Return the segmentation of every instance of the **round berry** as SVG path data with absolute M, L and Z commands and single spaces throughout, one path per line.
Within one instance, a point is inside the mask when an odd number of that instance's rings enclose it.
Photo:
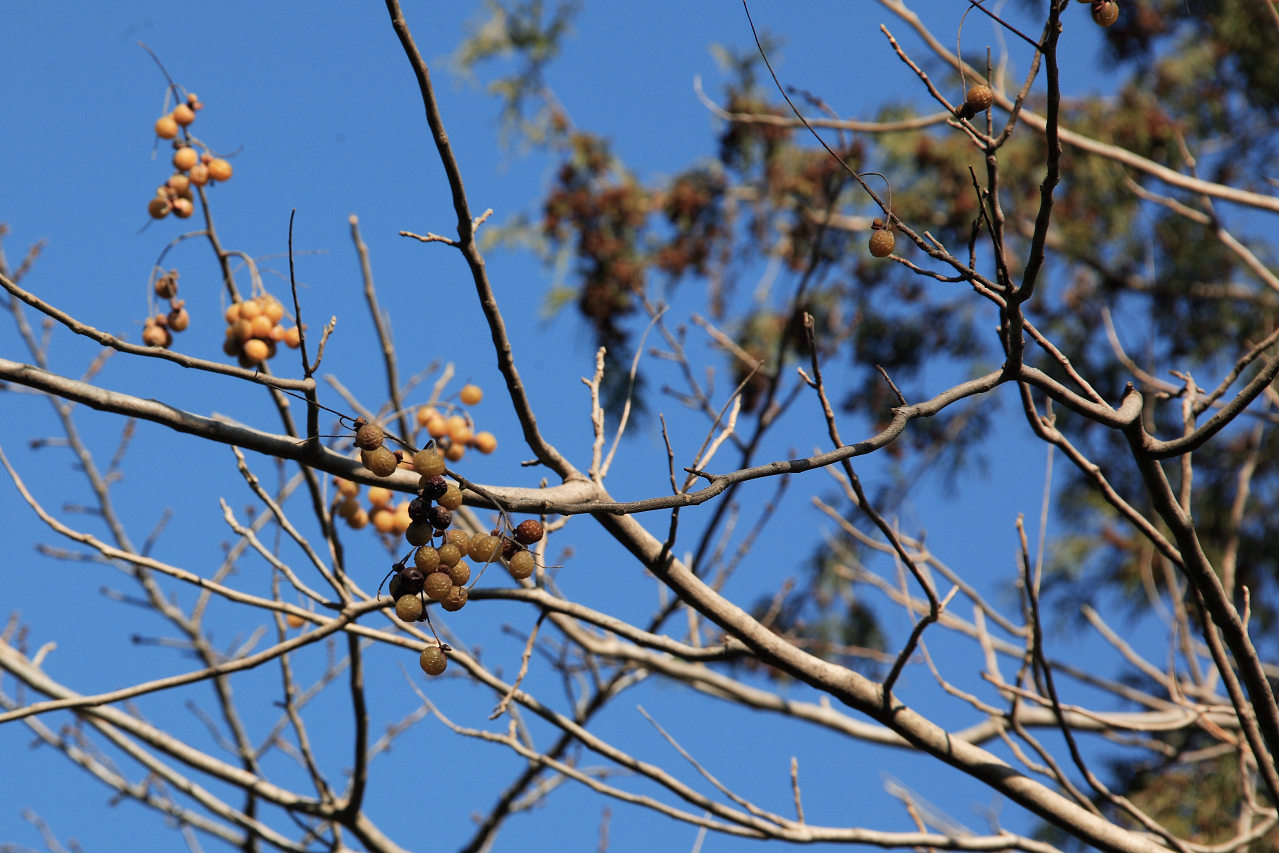
M 454 586 L 463 586 L 470 580 L 471 571 L 467 563 L 461 561 L 447 568 L 448 574 Z
M 501 550 L 501 543 L 498 537 L 490 535 L 474 537 L 470 544 L 469 555 L 474 561 L 485 563 L 492 561 Z
M 152 218 L 157 219 L 162 218 L 168 214 L 171 208 L 167 199 L 157 197 L 153 197 L 148 203 L 148 213 Z
M 156 324 L 148 322 L 143 331 L 142 336 L 143 342 L 149 346 L 162 348 L 167 347 L 172 343 L 172 335 L 166 327 Z
M 461 460 L 464 456 L 466 451 L 467 445 L 460 442 L 451 442 L 445 450 L 445 459 L 451 462 L 456 462 Z
M 892 254 L 895 246 L 895 237 L 891 231 L 886 229 L 873 232 L 869 242 L 869 248 L 872 255 L 878 258 L 882 258 Z
M 447 421 L 442 417 L 438 415 L 427 420 L 425 427 L 429 435 L 433 438 L 438 439 L 448 434 Z
M 182 172 L 187 172 L 199 163 L 199 153 L 193 148 L 187 147 L 183 147 L 176 150 L 173 159 L 173 164 L 176 169 Z
M 462 494 L 459 488 L 455 485 L 449 484 L 444 492 L 437 500 L 441 507 L 450 510 L 454 510 L 460 507 L 463 503 Z
M 451 524 L 452 518 L 452 514 L 450 510 L 442 506 L 433 506 L 428 514 L 428 522 L 437 530 L 446 530 Z
M 455 612 L 463 608 L 467 602 L 469 595 L 467 588 L 463 586 L 452 586 L 447 596 L 440 601 L 441 607 L 448 612 Z
M 231 177 L 233 170 L 231 164 L 226 160 L 222 158 L 213 158 L 207 165 L 209 179 L 215 181 L 226 181 Z
M 381 533 L 390 533 L 394 528 L 394 513 L 383 506 L 372 511 L 370 515 L 374 528 Z
M 491 431 L 483 431 L 476 434 L 473 438 L 471 444 L 478 450 L 485 455 L 492 454 L 497 449 L 497 440 Z
M 427 675 L 437 676 L 443 673 L 447 666 L 447 657 L 439 645 L 432 645 L 427 647 L 421 652 L 419 662 L 421 668 Z
M 171 309 L 167 317 L 167 323 L 170 329 L 176 332 L 181 332 L 188 328 L 190 320 L 189 312 L 179 303 L 175 303 Z
M 459 393 L 459 399 L 465 405 L 470 406 L 478 404 L 482 400 L 483 394 L 482 389 L 478 386 L 474 384 L 465 384 Z
M 365 468 L 375 475 L 381 477 L 389 476 L 397 469 L 398 463 L 394 454 L 384 446 L 378 446 L 375 450 L 361 450 L 361 461 Z M 265 347 L 265 342 L 259 342 Z M 252 342 L 246 342 L 246 346 Z
M 473 431 L 470 425 L 466 419 L 459 415 L 452 415 L 446 421 L 447 433 L 453 442 L 459 444 L 464 444 L 470 440 L 473 435 Z
M 443 475 L 446 466 L 444 458 L 433 448 L 427 448 L 417 451 L 413 458 L 413 465 L 416 472 L 425 477 Z
M 454 565 L 461 559 L 462 553 L 456 544 L 447 543 L 442 545 L 437 549 L 439 554 L 440 563 L 445 567 Z
M 356 513 L 362 511 L 362 509 L 357 499 L 352 497 L 342 499 L 337 508 L 337 512 L 340 517 L 349 521 Z
M 434 533 L 434 529 L 427 521 L 413 521 L 407 528 L 405 532 L 406 541 L 411 545 L 417 547 L 425 545 L 431 541 Z
M 1099 25 L 1103 27 L 1109 27 L 1115 23 L 1119 15 L 1119 9 L 1117 3 L 1112 0 L 1094 0 L 1091 7 L 1091 14 L 1094 21 Z
M 544 529 L 542 523 L 535 519 L 527 519 L 515 527 L 514 534 L 516 541 L 523 545 L 528 545 L 533 544 L 541 540 L 544 534 Z
M 469 552 L 472 536 L 467 532 L 460 529 L 453 529 L 446 532 L 445 541 L 458 547 L 464 557 Z
M 188 175 L 180 173 L 174 173 L 166 182 L 166 186 L 179 195 L 184 196 L 189 196 L 190 188 L 190 180 Z
M 176 269 L 158 277 L 155 281 L 153 286 L 156 296 L 163 299 L 171 299 L 175 297 L 178 289 Z
M 335 478 L 334 483 L 337 490 L 343 497 L 351 498 L 358 495 L 360 486 L 357 482 L 341 478 Z
M 413 522 L 408 513 L 409 502 L 403 499 L 394 509 L 394 528 L 397 533 L 406 534 Z M 425 544 L 425 539 L 423 542 L 411 543 L 417 545 Z
M 358 508 L 357 512 L 350 517 L 346 519 L 349 526 L 353 529 L 358 530 L 362 529 L 368 525 L 370 520 L 368 513 L 362 508 Z
M 425 577 L 425 573 L 415 566 L 406 566 L 397 572 L 394 578 L 399 579 L 401 588 L 404 594 L 416 594 L 421 591 Z
M 195 119 L 195 113 L 193 109 L 186 104 L 179 104 L 173 111 L 171 115 L 172 120 L 178 125 L 183 126 L 189 126 Z
M 409 515 L 412 520 L 417 521 L 425 520 L 432 504 L 430 500 L 420 496 L 415 498 L 409 503 L 408 510 Z
M 199 186 L 204 186 L 209 182 L 210 176 L 208 166 L 198 163 L 189 169 L 189 177 L 190 183 Z
M 533 574 L 535 567 L 535 561 L 530 551 L 518 551 L 510 558 L 508 566 L 508 571 L 513 578 L 520 580 L 528 578 Z
M 437 549 L 429 545 L 424 545 L 415 552 L 414 559 L 416 568 L 425 574 L 435 571 L 440 565 L 439 555 Z
M 446 571 L 435 571 L 426 575 L 423 585 L 423 592 L 430 598 L 434 600 L 442 600 L 449 594 L 453 586 L 452 580 Z
M 367 492 L 367 498 L 371 506 L 376 507 L 385 507 L 389 505 L 392 497 L 392 493 L 390 489 L 380 486 L 371 486 Z
M 176 137 L 179 132 L 179 125 L 172 115 L 167 115 L 156 120 L 154 128 L 155 135 L 163 139 L 172 139 Z
M 364 450 L 372 450 L 382 446 L 386 434 L 380 424 L 366 422 L 359 426 L 356 432 L 355 439 L 356 446 Z
M 286 345 L 291 348 L 296 348 L 300 345 L 301 337 L 299 327 L 295 326 L 286 329 L 283 339 Z
M 193 202 L 189 199 L 180 197 L 172 201 L 172 209 L 175 215 L 179 218 L 188 218 L 194 214 L 194 207 Z
M 964 105 L 969 116 L 986 110 L 994 103 L 994 94 L 992 89 L 984 84 L 976 84 L 968 89 Z
M 269 354 L 269 348 L 267 342 L 256 339 L 251 339 L 244 341 L 242 352 L 246 360 L 254 364 L 258 364 L 266 360 Z
M 423 604 L 417 595 L 405 595 L 397 599 L 395 606 L 396 616 L 405 622 L 416 622 L 423 613 Z
M 447 481 L 439 475 L 429 477 L 423 476 L 419 482 L 419 489 L 423 498 L 429 501 L 437 500 L 444 495 L 448 487 Z
M 415 416 L 418 427 L 425 427 L 428 421 L 433 417 L 438 417 L 438 413 L 432 406 L 421 406 L 416 409 Z

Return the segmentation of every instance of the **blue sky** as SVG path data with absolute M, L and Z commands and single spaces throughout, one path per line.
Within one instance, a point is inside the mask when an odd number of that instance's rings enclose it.
M 376 407 L 384 393 L 346 218 L 358 214 L 384 306 L 390 306 L 405 376 L 439 358 L 488 391 L 475 416 L 502 442 L 498 454 L 468 461 L 466 474 L 481 482 L 535 485 L 538 474 L 519 467 L 518 431 L 502 405 L 499 379 L 465 266 L 451 250 L 398 238 L 398 230 L 450 232 L 454 221 L 441 168 L 429 143 L 414 81 L 380 4 L 227 3 L 209 6 L 132 2 L 123 4 L 3 4 L 0 15 L 8 55 L 0 95 L 0 220 L 10 225 L 4 248 L 13 264 L 36 239 L 49 241 L 25 285 L 100 329 L 138 337 L 146 314 L 147 274 L 162 248 L 182 231 L 171 218 L 144 230 L 146 201 L 168 170 L 152 153 L 151 123 L 161 114 L 164 80 L 136 41 L 149 43 L 176 78 L 205 101 L 196 126 L 202 139 L 234 155 L 235 178 L 213 190 L 214 211 L 224 244 L 261 259 L 270 289 L 285 295 L 287 223 L 292 208 L 305 320 L 314 328 L 339 317 L 324 365 L 360 399 Z M 738 2 L 587 4 L 548 80 L 577 124 L 611 138 L 620 157 L 645 178 L 665 176 L 714 151 L 715 122 L 693 94 L 696 75 L 714 95 L 724 81 L 708 46 L 748 47 L 751 36 Z M 598 732 L 695 780 L 635 709 L 641 704 L 735 790 L 787 811 L 789 756 L 798 753 L 811 821 L 907 829 L 906 817 L 882 789 L 886 771 L 975 827 L 990 797 L 933 762 L 847 743 L 658 683 L 623 698 L 598 721 Z M 56 639 L 50 670 L 86 693 L 186 669 L 191 662 L 162 648 L 132 646 L 131 635 L 169 635 L 161 619 L 103 596 L 102 588 L 126 589 L 125 579 L 99 564 L 55 562 L 36 555 L 35 542 L 55 543 L 8 485 L 0 486 L 0 510 L 11 526 L 5 608 L 32 626 L 32 648 Z M 430 720 L 415 727 L 375 769 L 374 816 L 405 847 L 452 849 L 469 833 L 462 815 L 484 811 L 520 763 L 496 746 L 461 741 Z M 227 537 L 217 499 L 241 511 L 250 500 L 228 452 L 142 425 L 115 495 L 138 542 L 169 507 L 174 515 L 155 547 L 156 556 L 210 572 Z M 918 87 L 867 19 L 882 20 L 913 43 L 876 3 L 752 3 L 757 25 L 785 39 L 775 58 L 786 82 L 821 93 L 842 115 L 867 116 L 881 103 Z M 498 105 L 478 84 L 451 73 L 448 58 L 479 4 L 406 3 L 405 13 L 434 76 L 444 117 L 476 211 L 493 207 L 495 224 L 535 207 L 553 166 L 495 145 Z M 541 318 L 542 299 L 553 275 L 527 252 L 494 250 L 486 258 L 529 392 L 548 437 L 583 466 L 588 462 L 587 397 L 578 377 L 590 374 L 594 355 L 575 317 Z M 0 842 L 41 845 L 20 809 L 30 807 L 63 839 L 76 836 L 89 850 L 179 849 L 158 816 L 130 804 L 110 808 L 108 793 L 47 748 L 28 753 L 29 731 L 12 723 L 0 728 L 0 750 L 25 768 L 0 798 Z M 971 485 L 985 496 L 981 514 L 961 495 L 927 487 L 913 508 L 937 552 L 988 590 L 998 590 L 1012 567 L 1015 514 L 1038 518 L 1044 451 L 1025 442 Z M 692 849 L 697 832 L 565 784 L 547 807 L 512 819 L 496 850 L 593 850 L 601 807 L 610 806 L 612 850 Z M 103 386 L 274 429 L 265 401 L 234 382 L 189 375 L 170 365 L 115 357 L 96 378 Z M 601 610 L 642 615 L 652 606 L 654 583 L 581 519 L 556 542 L 575 551 L 559 575 L 565 589 Z M 37 397 L 6 395 L 0 443 L 44 504 L 56 510 L 90 500 L 64 449 L 29 450 L 26 440 L 58 432 L 49 405 Z M 194 241 L 171 252 L 194 322 L 178 346 L 212 358 L 223 335 L 217 273 L 206 246 Z M 783 576 L 767 569 L 794 559 L 787 537 L 817 537 L 827 527 L 804 500 L 786 506 L 730 591 L 748 602 Z M 511 673 L 521 644 L 501 627 L 531 628 L 529 611 L 497 604 L 463 611 L 449 626 Z M 397 719 L 417 706 L 401 672 L 422 684 L 413 659 L 378 648 L 367 660 L 376 726 Z M 661 438 L 650 429 L 624 445 L 611 488 L 618 498 L 639 498 L 665 490 Z M 461 725 L 485 726 L 493 697 L 456 678 L 427 684 L 432 699 Z M 348 703 L 339 689 L 322 700 L 313 734 L 335 776 L 345 765 Z M 181 705 L 185 697 L 148 696 L 138 707 L 151 719 L 173 719 L 181 735 L 206 746 L 209 733 Z M 86 342 L 55 332 L 49 358 L 53 368 L 78 377 L 97 352 Z M 820 420 L 809 410 L 770 449 L 769 459 L 824 444 Z M 1104 84 L 1090 69 L 1097 45 L 1090 27 L 1076 27 L 1079 48 L 1068 53 L 1078 92 Z M 102 459 L 114 452 L 121 425 L 113 418 L 77 411 L 77 422 Z M 677 452 L 692 453 L 704 429 L 669 400 L 654 404 L 673 418 Z M 350 538 L 351 561 L 366 563 L 370 587 L 390 561 L 373 539 Z M 227 611 L 214 638 L 230 650 L 257 625 L 257 616 Z M 939 1 L 915 4 L 951 43 L 961 5 Z M 279 688 L 268 667 L 235 682 L 247 705 Z M 987 20 L 969 16 L 965 48 L 997 41 Z M 417 812 L 432 795 L 455 813 L 431 829 Z M 26 358 L 12 325 L 0 325 L 0 354 Z M 934 649 L 945 662 L 978 666 L 976 649 Z M 931 703 L 927 672 L 916 666 L 903 682 Z M 702 850 L 755 849 L 751 842 L 712 836 Z M 245 564 L 239 580 L 260 584 L 265 567 Z M 276 719 L 270 708 L 251 719 L 259 735 Z M 100 523 L 71 511 L 68 520 L 100 534 Z M 743 502 L 763 500 L 770 484 L 746 488 Z M 280 761 L 273 778 L 297 782 L 295 769 Z M 254 459 L 259 476 L 275 477 L 268 460 Z M 1013 43 L 1014 65 L 1025 68 L 1026 50 Z M 858 469 L 873 481 L 876 463 Z

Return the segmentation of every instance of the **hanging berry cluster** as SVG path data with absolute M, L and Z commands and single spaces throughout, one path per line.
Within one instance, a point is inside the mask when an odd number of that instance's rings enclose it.
M 193 192 L 192 187 L 204 186 L 212 182 L 228 180 L 232 174 L 232 166 L 226 159 L 214 156 L 203 143 L 191 135 L 187 129 L 195 120 L 196 114 L 203 106 L 194 93 L 188 93 L 185 103 L 178 104 L 173 110 L 156 121 L 154 128 L 157 137 L 173 141 L 174 153 L 172 162 L 176 171 L 157 190 L 155 195 L 148 204 L 148 212 L 152 218 L 160 219 L 172 212 L 177 218 L 188 218 L 194 213 Z
M 176 299 L 179 274 L 175 268 L 156 276 L 153 285 L 154 296 L 169 301 L 169 312 L 157 312 L 146 320 L 142 336 L 143 342 L 150 346 L 166 348 L 172 344 L 172 333 L 184 331 L 189 326 L 190 318 L 184 300 Z
M 237 358 L 241 366 L 248 368 L 259 365 L 276 354 L 277 343 L 282 342 L 292 349 L 298 347 L 300 342 L 300 330 L 296 325 L 286 328 L 282 323 L 285 313 L 284 305 L 276 298 L 267 292 L 258 296 L 231 304 L 224 313 L 227 326 L 223 350 L 226 355 Z
M 386 445 L 386 431 L 378 424 L 357 417 L 354 440 L 365 468 L 378 477 L 388 476 L 404 463 L 419 475 L 416 497 L 392 507 L 392 490 L 378 485 L 368 488 L 369 511 L 359 501 L 360 486 L 352 481 L 338 479 L 337 514 L 356 530 L 372 523 L 379 532 L 400 534 L 414 550 L 393 566 L 389 586 L 397 617 L 406 622 L 430 621 L 426 609 L 432 601 L 448 612 L 460 611 L 466 604 L 473 575 L 468 559 L 482 568 L 500 562 L 517 581 L 531 577 L 537 564 L 527 546 L 542 540 L 545 531 L 540 521 L 529 519 L 517 524 L 508 537 L 497 530 L 473 535 L 452 526 L 454 513 L 464 502 L 459 486 L 445 479 L 447 459 L 437 446 L 428 446 L 407 457 L 404 451 L 391 451 Z M 447 646 L 438 642 L 422 652 L 420 663 L 426 673 L 437 676 L 447 667 Z M 449 448 L 484 447 L 476 443 L 467 420 L 454 415 L 466 426 L 467 434 L 445 431 L 439 438 L 450 439 Z M 480 401 L 479 388 L 468 385 L 462 391 L 459 398 L 470 406 Z M 432 418 L 419 418 L 426 430 Z

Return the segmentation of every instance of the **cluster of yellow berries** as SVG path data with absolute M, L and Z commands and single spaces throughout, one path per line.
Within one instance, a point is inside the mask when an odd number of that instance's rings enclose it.
M 282 342 L 290 348 L 298 348 L 300 341 L 300 329 L 295 325 L 287 328 L 280 322 L 284 319 L 285 309 L 281 302 L 271 294 L 264 293 L 259 296 L 231 304 L 224 314 L 227 326 L 223 350 L 226 355 L 237 358 L 241 366 L 248 368 L 259 365 L 276 354 L 277 343 Z
M 204 106 L 192 92 L 184 103 L 178 104 L 173 111 L 157 120 L 154 129 L 159 138 L 173 141 L 175 151 L 172 162 L 176 172 L 160 186 L 148 204 L 148 212 L 152 218 L 161 219 L 171 212 L 179 218 L 188 218 L 194 213 L 193 186 L 198 187 L 217 181 L 227 181 L 232 175 L 232 166 L 227 160 L 215 156 L 206 149 L 202 154 L 193 146 L 199 143 L 184 130 L 195 121 L 197 111 Z
M 153 291 L 158 298 L 168 300 L 169 304 L 169 312 L 157 312 L 146 320 L 142 336 L 144 343 L 150 346 L 166 348 L 172 344 L 172 333 L 184 331 L 189 326 L 190 318 L 184 300 L 176 299 L 179 275 L 177 269 L 171 269 L 158 275 L 153 282 Z
M 448 414 L 442 413 L 433 406 L 420 406 L 415 413 L 416 424 L 433 439 L 439 451 L 451 462 L 460 461 L 468 448 L 473 448 L 486 455 L 495 452 L 497 445 L 496 437 L 489 431 L 475 431 L 473 422 L 468 416 L 458 413 Z M 482 400 L 483 392 L 477 385 L 467 384 L 459 391 L 459 401 L 466 406 L 474 406 Z

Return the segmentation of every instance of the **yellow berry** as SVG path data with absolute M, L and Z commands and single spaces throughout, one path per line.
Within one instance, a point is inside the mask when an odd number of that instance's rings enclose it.
M 172 120 L 178 125 L 183 126 L 189 126 L 195 119 L 195 113 L 193 109 L 186 104 L 179 104 L 173 111 L 171 115 Z
M 179 125 L 172 115 L 166 115 L 156 120 L 154 127 L 155 135 L 163 139 L 171 139 L 177 136 L 179 132 Z
M 462 403 L 468 406 L 476 405 L 481 401 L 483 394 L 482 389 L 478 386 L 474 384 L 467 384 L 460 390 L 459 397 Z

